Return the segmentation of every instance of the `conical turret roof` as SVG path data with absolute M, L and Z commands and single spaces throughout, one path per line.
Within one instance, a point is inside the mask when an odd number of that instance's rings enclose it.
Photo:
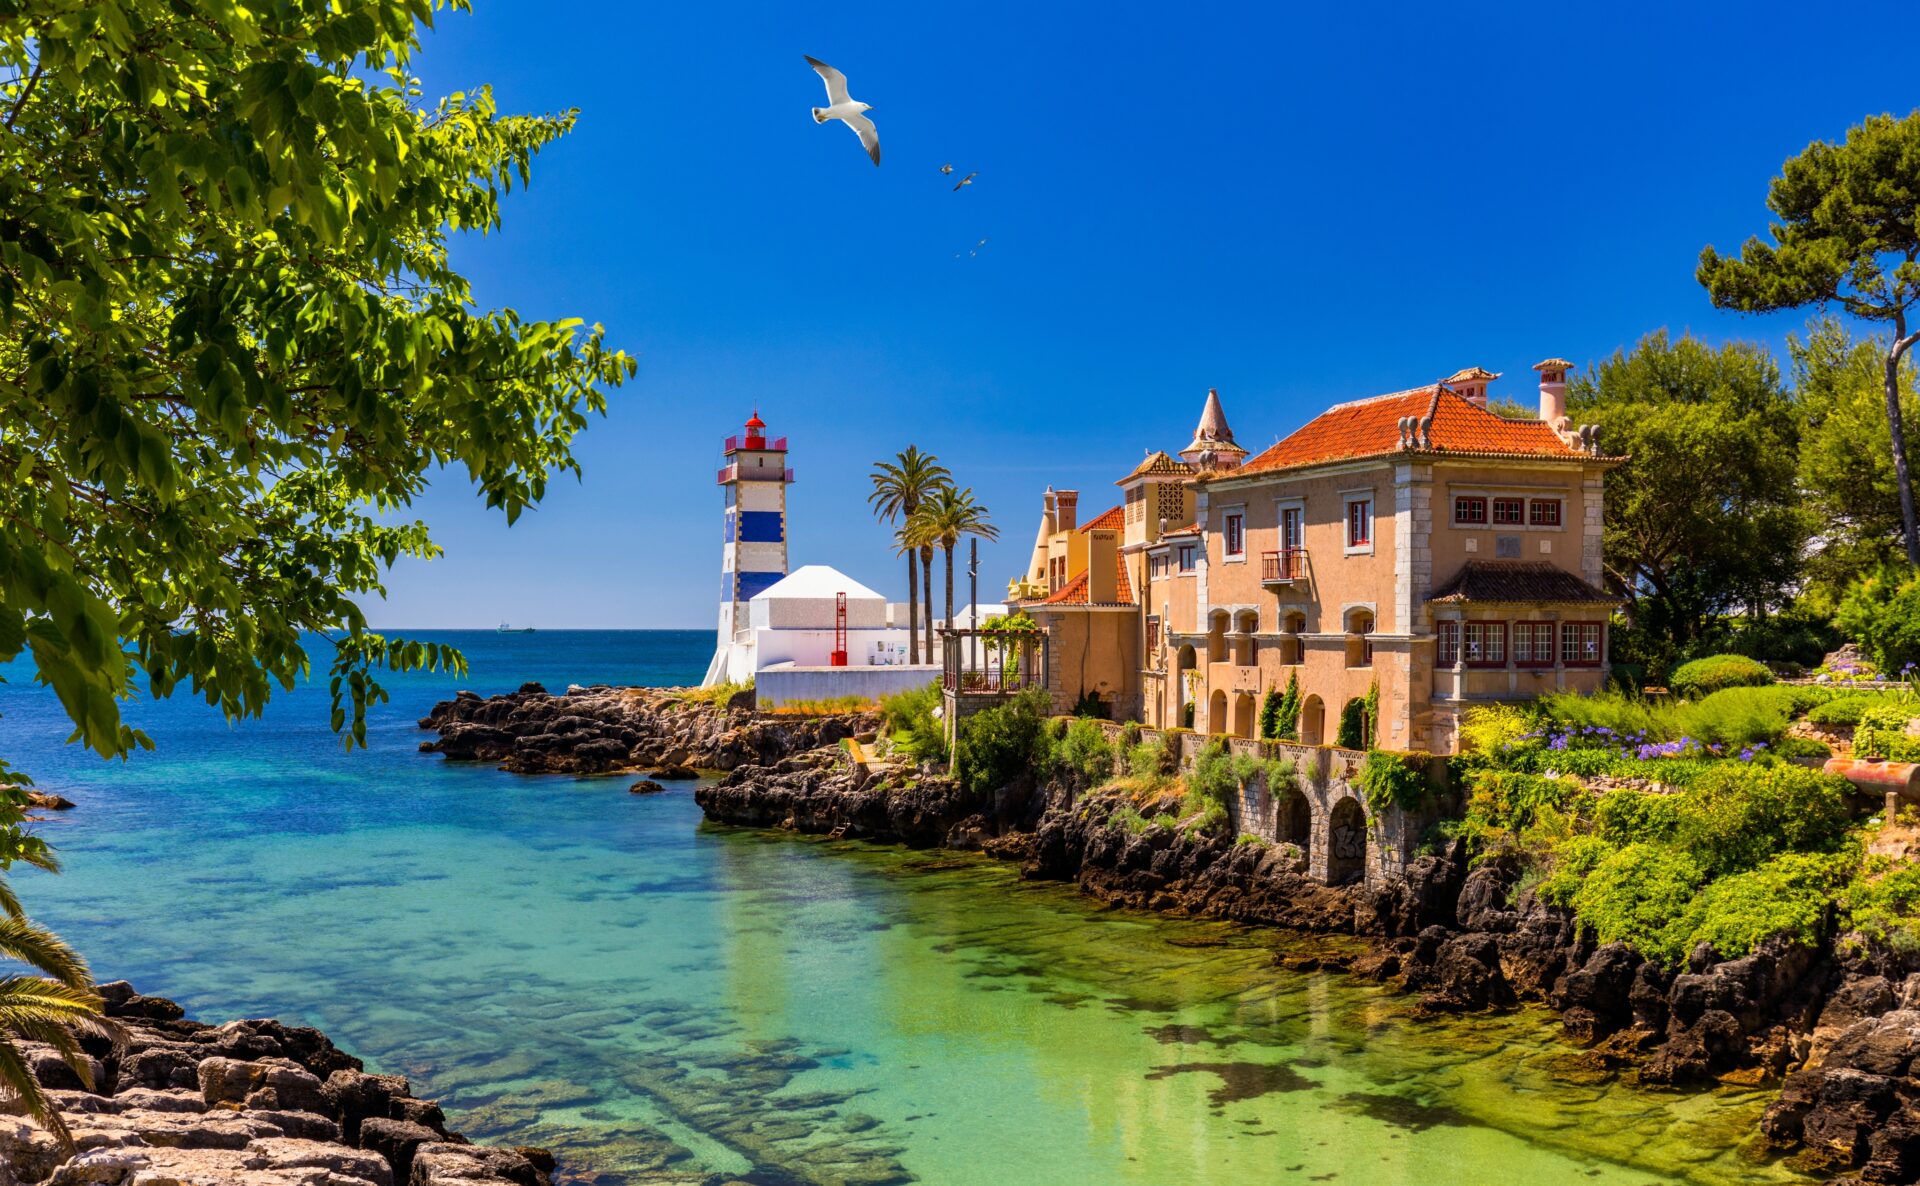
M 1235 442 L 1216 389 L 1210 389 L 1193 441 L 1180 454 L 1188 461 L 1199 463 L 1235 459 L 1246 456 L 1247 451 Z

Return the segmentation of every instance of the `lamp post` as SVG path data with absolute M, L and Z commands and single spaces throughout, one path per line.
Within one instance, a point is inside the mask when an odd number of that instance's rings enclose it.
M 969 615 L 970 619 L 969 648 L 969 658 L 971 669 L 978 671 L 978 630 L 980 625 L 977 614 L 978 536 L 969 539 Z

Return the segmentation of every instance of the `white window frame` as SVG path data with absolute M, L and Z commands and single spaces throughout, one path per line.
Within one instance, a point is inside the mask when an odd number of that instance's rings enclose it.
M 1342 526 L 1344 555 L 1369 555 L 1374 553 L 1377 539 L 1378 521 L 1372 492 L 1349 494 L 1343 497 L 1343 517 Z M 1367 541 L 1358 545 L 1353 542 L 1354 508 L 1362 503 L 1366 506 Z
M 1226 563 L 1245 563 L 1247 558 L 1247 534 L 1246 513 L 1244 504 L 1222 507 L 1221 524 L 1222 560 Z M 1233 532 L 1228 529 L 1228 522 L 1238 518 L 1239 524 L 1238 532 L 1240 548 L 1237 552 L 1228 550 Z

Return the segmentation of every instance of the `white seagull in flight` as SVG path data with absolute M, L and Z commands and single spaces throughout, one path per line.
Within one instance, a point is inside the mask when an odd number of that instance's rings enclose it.
M 824 79 L 830 106 L 823 108 L 812 108 L 812 115 L 817 123 L 824 123 L 831 119 L 841 120 L 855 132 L 876 166 L 880 164 L 881 155 L 877 128 L 862 113 L 871 109 L 870 104 L 850 99 L 846 77 L 840 71 L 809 55 L 803 55 L 808 63 Z

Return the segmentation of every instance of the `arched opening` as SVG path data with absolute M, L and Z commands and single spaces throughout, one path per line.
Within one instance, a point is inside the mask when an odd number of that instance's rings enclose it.
M 1241 611 L 1234 616 L 1234 634 L 1232 638 L 1234 661 L 1237 665 L 1248 666 L 1255 664 L 1257 660 L 1257 643 L 1254 635 L 1258 628 L 1258 615 L 1256 611 Z
M 1362 879 L 1365 873 L 1368 835 L 1364 813 L 1356 799 L 1347 795 L 1335 804 L 1328 821 L 1327 868 L 1327 885 L 1336 886 Z
M 1224 662 L 1227 657 L 1227 643 L 1226 636 L 1228 617 L 1226 611 L 1215 611 L 1209 615 L 1207 643 L 1208 663 Z
M 1301 743 L 1308 745 L 1323 745 L 1325 737 L 1325 709 L 1323 701 L 1316 695 L 1310 695 L 1303 701 L 1299 730 Z
M 1281 662 L 1285 665 L 1296 665 L 1304 662 L 1304 641 L 1300 636 L 1306 631 L 1306 616 L 1298 611 L 1286 614 L 1282 621 Z
M 1373 644 L 1370 637 L 1375 628 L 1375 617 L 1369 610 L 1355 609 L 1348 613 L 1345 624 L 1346 634 L 1347 667 L 1371 667 L 1373 659 Z
M 1251 692 L 1240 692 L 1235 699 L 1232 726 L 1233 736 L 1250 739 L 1254 736 L 1256 713 L 1256 700 Z
M 1275 819 L 1274 834 L 1277 842 L 1294 844 L 1304 854 L 1310 851 L 1312 823 L 1311 808 L 1305 796 L 1296 786 L 1284 785 L 1269 789 L 1274 803 Z
M 1195 647 L 1189 643 L 1181 646 L 1176 654 L 1174 673 L 1173 703 L 1171 722 L 1173 726 L 1192 728 L 1192 675 L 1197 663 Z
M 1370 749 L 1374 741 L 1373 732 L 1374 718 L 1365 697 L 1354 697 L 1343 706 L 1336 733 L 1335 744 L 1348 749 Z
M 1228 729 L 1228 699 L 1225 690 L 1215 690 L 1210 697 L 1207 729 L 1208 734 L 1225 734 Z

